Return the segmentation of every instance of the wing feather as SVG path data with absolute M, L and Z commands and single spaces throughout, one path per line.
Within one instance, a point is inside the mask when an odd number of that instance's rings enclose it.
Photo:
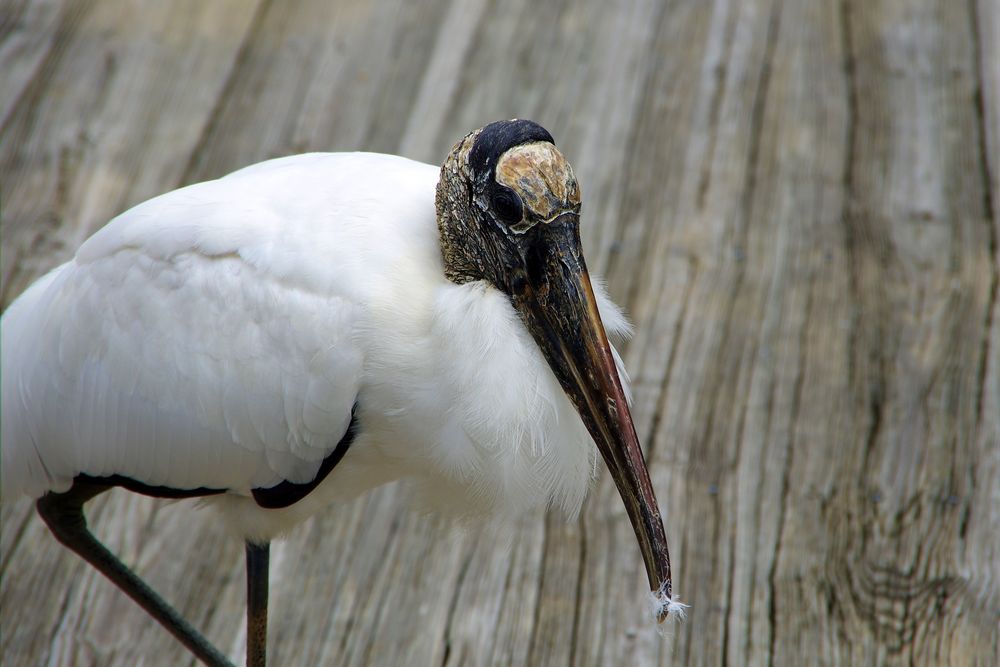
M 75 474 L 124 475 L 148 484 L 182 488 L 225 488 L 243 492 L 281 482 L 308 482 L 347 430 L 362 377 L 364 356 L 355 334 L 363 314 L 356 288 L 343 264 L 326 267 L 319 251 L 294 260 L 287 247 L 325 247 L 338 241 L 313 227 L 292 225 L 260 195 L 253 180 L 237 173 L 227 179 L 188 187 L 142 204 L 113 221 L 81 247 L 76 258 L 42 278 L 9 308 L 3 319 L 3 496 L 66 489 Z

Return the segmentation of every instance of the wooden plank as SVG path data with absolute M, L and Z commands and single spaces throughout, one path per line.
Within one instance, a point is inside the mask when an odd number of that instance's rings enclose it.
M 537 514 L 509 527 L 453 530 L 445 520 L 408 514 L 391 487 L 318 516 L 273 547 L 271 606 L 271 664 L 615 665 L 720 664 L 996 664 L 1000 659 L 1000 546 L 1000 310 L 999 301 L 1000 12 L 995 2 L 715 0 L 711 3 L 617 2 L 325 2 L 38 2 L 17 2 L 0 21 L 0 170 L 4 304 L 115 213 L 151 195 L 264 158 L 307 150 L 382 150 L 436 162 L 464 132 L 499 117 L 533 117 L 548 127 L 577 170 L 584 193 L 583 234 L 590 264 L 637 321 L 636 335 L 624 348 L 636 396 L 634 412 L 664 513 L 680 595 L 692 605 L 688 621 L 657 636 L 645 614 L 643 568 L 618 494 L 604 472 L 579 519 Z M 104 580 L 56 544 L 25 503 L 1 508 L 0 657 L 9 665 L 192 664 L 185 651 Z M 115 490 L 88 509 L 97 533 L 237 661 L 244 651 L 242 547 L 190 502 L 158 503 Z
M 978 370 L 979 390 L 976 413 L 978 459 L 971 468 L 975 482 L 965 534 L 967 540 L 976 546 L 964 551 L 960 564 L 964 572 L 969 573 L 967 591 L 973 613 L 984 620 L 974 622 L 982 631 L 982 644 L 988 649 L 980 656 L 968 651 L 970 661 L 986 664 L 1000 656 L 1000 639 L 995 630 L 996 623 L 988 627 L 991 609 L 994 622 L 998 616 L 996 592 L 1000 585 L 1000 544 L 996 538 L 1000 517 L 1000 450 L 1000 5 L 985 0 L 970 5 L 970 31 L 978 68 L 976 105 L 979 117 L 979 127 L 976 135 L 980 144 L 979 172 L 983 185 L 983 207 L 988 216 L 987 220 L 991 261 L 989 278 L 985 273 L 977 279 L 989 283 L 990 301 L 981 332 L 982 351 Z M 964 629 L 952 642 L 960 646 L 967 633 Z M 993 633 L 992 654 L 988 652 L 990 633 Z
M 4 174 L 3 304 L 8 303 L 34 276 L 57 261 L 64 261 L 85 238 L 119 211 L 179 184 L 184 168 L 229 71 L 253 13 L 254 2 L 204 3 L 193 1 L 173 3 L 77 3 L 66 8 L 56 30 L 59 37 L 28 88 L 5 118 L 0 144 L 0 173 Z M 21 69 L 18 43 L 42 41 L 25 35 L 39 29 L 47 36 L 46 28 L 25 21 L 6 34 L 0 56 L 11 59 L 14 69 Z
M 981 603 L 950 545 L 962 539 L 978 482 L 974 470 L 998 441 L 996 434 L 979 437 L 976 420 L 979 374 L 960 371 L 985 365 L 982 327 L 989 311 L 990 233 L 983 179 L 964 176 L 983 172 L 978 144 L 979 124 L 973 102 L 978 73 L 967 6 L 926 3 L 853 3 L 844 10 L 845 41 L 851 64 L 851 157 L 845 177 L 848 198 L 844 242 L 848 253 L 849 293 L 854 305 L 847 353 L 849 394 L 845 396 L 842 422 L 848 446 L 829 437 L 830 453 L 838 452 L 837 464 L 812 474 L 817 489 L 828 489 L 816 512 L 836 517 L 835 529 L 828 533 L 828 589 L 811 600 L 819 623 L 838 617 L 852 643 L 837 642 L 836 653 L 847 661 L 872 656 L 887 664 L 938 662 L 972 664 L 996 644 L 977 624 L 959 620 Z M 808 603 L 809 592 L 788 587 L 792 606 Z M 985 540 L 965 534 L 964 548 L 973 552 L 985 548 Z M 856 479 L 852 489 L 842 479 Z
M 214 118 L 190 164 L 185 179 L 190 182 L 217 177 L 243 165 L 271 157 L 312 150 L 370 150 L 396 153 L 406 124 L 406 115 L 437 36 L 444 2 L 413 3 L 396 0 L 368 3 L 312 1 L 269 4 L 243 53 Z
M 45 69 L 59 58 L 58 53 L 66 35 L 72 31 L 72 26 L 78 21 L 83 5 L 55 0 L 44 2 L 30 2 L 23 0 L 19 2 L 8 2 L 0 13 L 0 62 L 4 62 L 4 69 L 0 73 L 0 90 L 5 91 L 0 103 L 0 128 L 6 126 L 13 110 L 24 97 L 40 87 L 47 77 Z

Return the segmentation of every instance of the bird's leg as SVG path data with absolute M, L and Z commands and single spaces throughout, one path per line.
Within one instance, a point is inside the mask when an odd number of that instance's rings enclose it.
M 77 480 L 67 493 L 48 493 L 36 502 L 37 511 L 58 540 L 101 572 L 159 622 L 203 662 L 211 667 L 233 667 L 231 662 L 161 597 L 94 537 L 88 528 L 82 507 L 85 502 L 108 489 L 109 485 L 96 484 Z
M 269 548 L 269 543 L 255 544 L 248 541 L 246 545 L 247 595 L 247 654 L 246 663 L 247 667 L 265 667 L 266 663 L 267 614 L 268 598 Z

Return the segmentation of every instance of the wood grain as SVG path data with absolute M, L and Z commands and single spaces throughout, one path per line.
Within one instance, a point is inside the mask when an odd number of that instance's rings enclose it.
M 576 168 L 584 195 L 584 239 L 590 262 L 638 325 L 624 352 L 636 395 L 635 416 L 671 540 L 678 592 L 692 605 L 688 620 L 659 637 L 646 617 L 641 560 L 620 500 L 604 473 L 579 518 L 531 515 L 515 526 L 455 529 L 442 520 L 409 513 L 390 487 L 312 519 L 272 549 L 271 664 L 402 665 L 994 665 L 1000 662 L 1000 7 L 994 0 L 762 0 L 573 2 L 242 0 L 9 0 L 0 5 L 0 292 L 4 306 L 116 213 L 155 194 L 273 156 L 311 150 L 377 150 L 437 163 L 462 134 L 493 119 L 520 115 L 545 124 Z M 172 665 L 192 662 L 183 649 L 107 582 L 57 545 L 26 501 L 1 508 L 0 653 L 4 665 Z M 192 502 L 161 503 L 114 490 L 88 507 L 97 534 L 236 660 L 243 659 L 243 548 Z

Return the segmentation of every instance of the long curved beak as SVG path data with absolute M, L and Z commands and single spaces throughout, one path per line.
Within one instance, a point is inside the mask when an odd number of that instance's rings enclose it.
M 553 221 L 528 239 L 523 254 L 524 269 L 512 286 L 513 301 L 563 388 L 577 409 L 603 457 L 625 505 L 642 553 L 651 590 L 671 597 L 672 587 L 668 546 L 660 514 L 628 405 L 596 302 L 580 246 L 576 214 L 564 214 L 570 219 Z M 660 612 L 660 622 L 666 617 L 666 610 Z

